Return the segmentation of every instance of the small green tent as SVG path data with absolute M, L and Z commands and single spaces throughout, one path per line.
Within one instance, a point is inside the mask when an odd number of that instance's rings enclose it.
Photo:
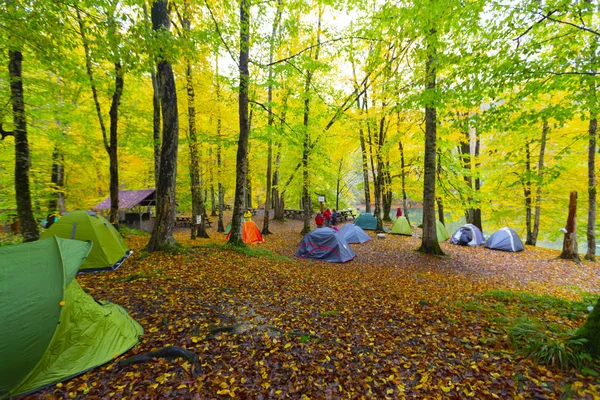
M 366 213 L 364 213 L 360 214 L 354 222 L 354 224 L 360 227 L 364 230 L 375 230 L 377 227 L 377 222 L 376 218 L 373 214 L 364 212 Z
M 99 303 L 83 291 L 74 277 L 92 247 L 92 243 L 54 237 L 49 239 L 17 245 L 0 247 L 0 313 L 2 319 L 0 333 L 0 399 L 27 393 L 77 375 L 109 361 L 133 347 L 143 332 L 142 327 L 120 306 L 110 303 Z
M 63 216 L 41 235 L 42 239 L 54 236 L 85 241 L 93 241 L 93 246 L 91 252 L 79 269 L 83 271 L 88 270 L 117 269 L 121 264 L 131 253 L 119 232 L 103 217 L 94 212 L 81 210 L 69 213 Z
M 446 241 L 449 237 L 449 235 L 443 223 L 442 223 L 438 220 L 436 220 L 436 230 L 438 242 Z
M 391 232 L 392 234 L 396 234 L 412 236 L 412 230 L 410 225 L 406 217 L 402 216 L 399 216 L 395 221 L 392 227 Z

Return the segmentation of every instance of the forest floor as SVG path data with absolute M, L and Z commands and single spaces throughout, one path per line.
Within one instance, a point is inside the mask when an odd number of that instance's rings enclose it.
M 47 398 L 290 398 L 594 398 L 600 395 L 600 383 L 592 370 L 587 373 L 542 365 L 520 355 L 511 340 L 510 326 L 526 322 L 555 338 L 566 336 L 585 321 L 587 306 L 596 303 L 589 294 L 600 295 L 600 265 L 591 262 L 574 263 L 557 259 L 558 251 L 530 248 L 516 254 L 442 244 L 446 257 L 425 256 L 415 251 L 421 241 L 416 237 L 388 235 L 383 239 L 374 238 L 365 244 L 352 246 L 358 256 L 344 265 L 294 258 L 302 221 L 292 221 L 271 223 L 271 232 L 264 242 L 244 252 L 224 246 L 225 238 L 213 227 L 209 229 L 210 239 L 189 240 L 189 230 L 179 230 L 175 236 L 185 247 L 179 254 L 143 253 L 148 236 L 131 236 L 126 239 L 135 253 L 118 271 L 77 276 L 78 281 L 97 300 L 109 300 L 126 308 L 145 330 L 139 344 L 117 360 L 171 345 L 184 347 L 200 356 L 203 370 L 194 378 L 186 361 L 155 359 L 143 364 L 119 367 L 115 361 L 32 395 Z M 260 227 L 263 218 L 254 217 Z

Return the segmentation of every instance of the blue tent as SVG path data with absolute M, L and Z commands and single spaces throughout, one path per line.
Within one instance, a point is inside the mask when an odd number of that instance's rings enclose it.
M 354 222 L 354 224 L 365 230 L 375 230 L 377 226 L 377 222 L 376 218 L 373 214 L 369 213 L 362 213 Z
M 351 260 L 355 257 L 355 253 L 350 247 L 343 235 L 330 228 L 316 228 L 305 235 L 298 245 L 298 249 L 295 255 L 302 258 L 312 258 L 332 262 L 346 262 Z
M 487 248 L 504 251 L 513 252 L 524 251 L 524 246 L 521 240 L 515 231 L 509 228 L 505 227 L 492 234 L 485 243 L 483 247 Z
M 340 228 L 339 232 L 345 239 L 349 243 L 363 243 L 371 240 L 371 237 L 365 233 L 363 229 L 356 225 L 352 224 L 345 224 Z

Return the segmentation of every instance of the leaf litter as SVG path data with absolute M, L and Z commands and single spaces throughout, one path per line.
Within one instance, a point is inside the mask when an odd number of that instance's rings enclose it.
M 126 238 L 135 255 L 115 272 L 77 276 L 80 283 L 93 297 L 122 305 L 146 330 L 138 345 L 117 360 L 169 346 L 180 346 L 200 356 L 202 370 L 195 378 L 185 360 L 153 359 L 147 363 L 121 367 L 114 361 L 32 395 L 38 398 L 240 398 L 554 398 L 558 397 L 595 398 L 600 395 L 600 382 L 592 375 L 584 376 L 575 370 L 563 371 L 540 365 L 516 353 L 505 331 L 507 318 L 524 312 L 571 330 L 584 323 L 586 313 L 575 313 L 568 318 L 552 309 L 525 308 L 488 296 L 495 291 L 549 296 L 572 301 L 581 301 L 583 293 L 600 294 L 600 269 L 592 262 L 577 264 L 556 259 L 558 252 L 528 247 L 524 253 L 506 253 L 441 243 L 446 256 L 436 257 L 416 253 L 419 238 L 389 235 L 360 245 L 352 245 L 358 255 L 354 261 L 340 265 L 293 257 L 300 235 L 300 221 L 272 222 L 265 243 L 253 247 L 270 250 L 276 257 L 265 256 L 264 250 L 254 256 L 223 246 L 225 237 L 211 229 L 211 239 L 189 240 L 188 230 L 176 232 L 176 239 L 188 248 L 177 254 L 142 252 L 149 237 L 133 236 Z

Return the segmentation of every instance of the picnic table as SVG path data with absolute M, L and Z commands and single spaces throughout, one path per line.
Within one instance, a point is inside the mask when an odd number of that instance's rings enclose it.
M 297 218 L 302 219 L 304 215 L 304 210 L 284 209 L 284 217 L 287 218 L 291 218 L 295 219 Z M 313 215 L 312 211 L 311 213 L 311 217 Z
M 178 215 L 180 216 L 176 216 L 176 226 L 181 225 L 179 226 L 187 227 L 191 227 L 192 225 L 192 217 L 188 215 Z M 205 225 L 209 227 L 211 227 L 212 223 L 209 219 L 207 215 L 205 213 L 204 219 Z
M 354 220 L 356 217 L 356 215 L 352 209 L 346 209 L 344 210 L 338 210 L 337 212 L 338 214 L 337 218 L 340 223 L 343 219 L 343 221 L 347 221 L 350 218 Z
M 252 215 L 252 216 L 256 216 L 257 214 L 257 210 L 253 208 L 248 208 L 248 211 L 250 211 Z
M 223 210 L 231 210 L 231 205 L 228 204 L 224 204 L 223 206 Z

